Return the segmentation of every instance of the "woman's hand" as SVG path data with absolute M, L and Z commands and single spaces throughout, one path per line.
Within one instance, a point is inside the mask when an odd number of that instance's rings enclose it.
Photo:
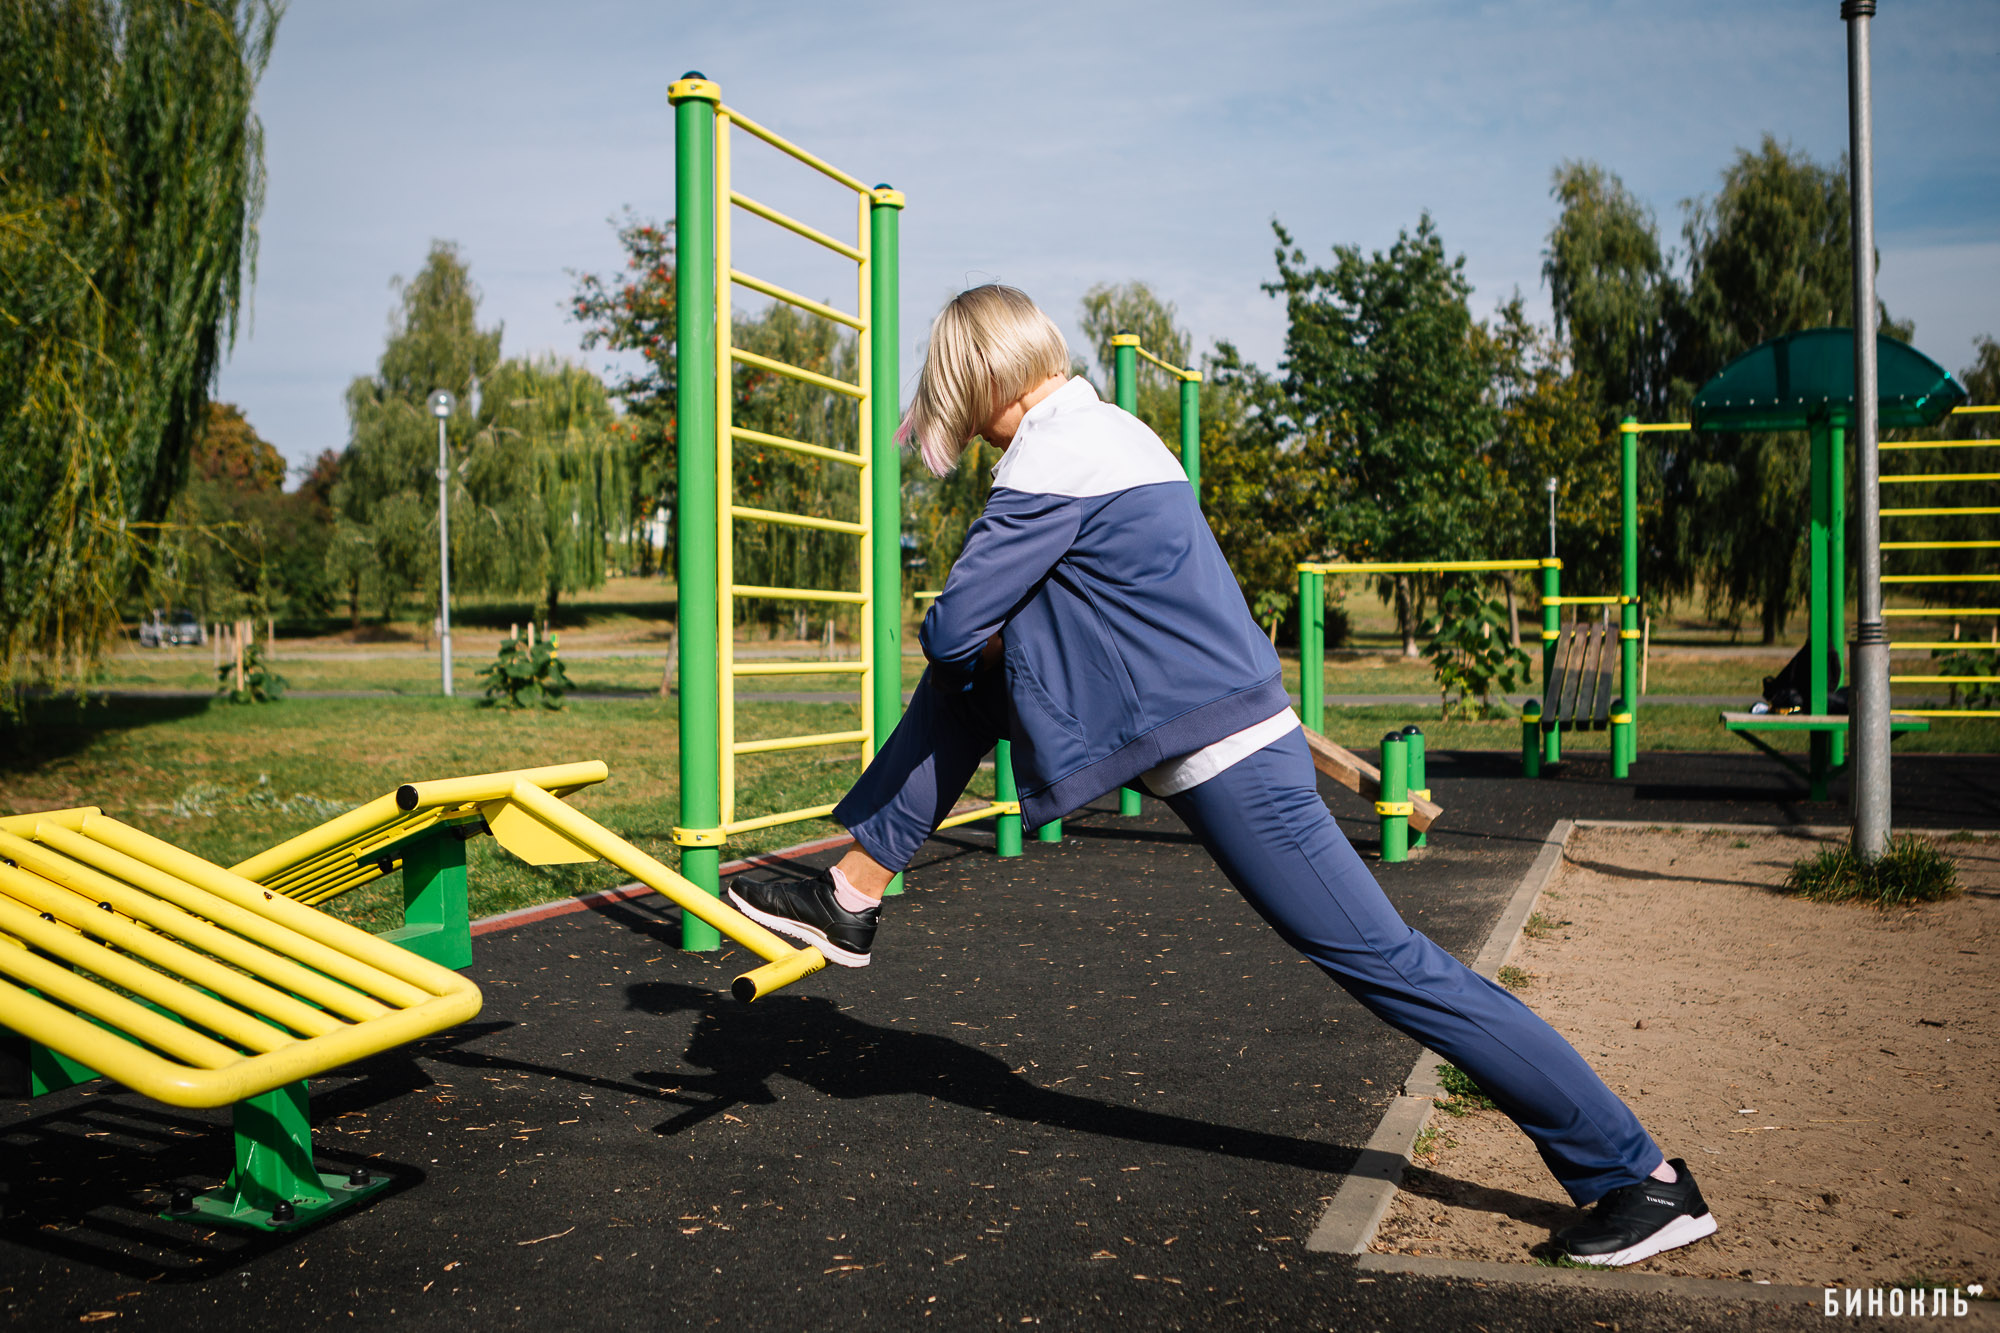
M 989 637 L 981 651 L 979 662 L 981 669 L 990 667 L 1001 659 L 1004 652 L 1004 645 L 1001 635 L 997 633 Z

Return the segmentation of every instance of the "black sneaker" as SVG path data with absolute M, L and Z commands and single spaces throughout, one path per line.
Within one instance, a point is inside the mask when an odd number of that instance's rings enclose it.
M 1649 1178 L 1639 1183 L 1614 1189 L 1598 1200 L 1585 1220 L 1556 1234 L 1552 1240 L 1558 1252 L 1574 1262 L 1602 1266 L 1625 1266 L 1716 1233 L 1717 1226 L 1684 1160 L 1675 1159 L 1669 1163 L 1678 1177 L 1672 1184 Z
M 809 879 L 737 876 L 726 891 L 730 902 L 752 920 L 795 941 L 820 950 L 831 963 L 852 968 L 869 966 L 871 946 L 880 915 L 879 904 L 860 912 L 850 912 L 839 904 L 829 873 L 824 871 Z

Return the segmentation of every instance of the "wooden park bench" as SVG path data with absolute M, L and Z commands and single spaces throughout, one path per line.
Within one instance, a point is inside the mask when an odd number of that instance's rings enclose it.
M 1619 639 L 1610 604 L 1602 604 L 1595 620 L 1586 620 L 1581 606 L 1574 607 L 1570 617 L 1561 627 L 1545 678 L 1538 714 L 1524 715 L 1523 776 L 1536 776 L 1560 760 L 1562 731 L 1601 731 L 1629 718 L 1629 713 L 1615 713 L 1615 672 L 1619 662 Z
M 1812 763 L 1803 766 L 1793 756 L 1778 750 L 1764 739 L 1766 734 L 1803 733 L 1817 737 L 1847 733 L 1851 719 L 1847 714 L 1825 714 L 1724 711 L 1719 715 L 1725 728 L 1772 757 L 1808 782 L 1810 800 L 1828 799 L 1827 780 L 1845 765 L 1828 763 L 1821 755 L 1815 755 Z M 1890 713 L 1891 738 L 1901 734 L 1928 731 L 1931 725 L 1926 718 L 1909 714 Z
M 768 961 L 734 980 L 733 993 L 748 1001 L 824 967 L 819 951 L 795 948 L 569 806 L 559 796 L 604 779 L 604 765 L 590 763 L 408 785 L 229 869 L 216 865 L 90 808 L 0 817 L 0 1095 L 40 1096 L 101 1076 L 170 1106 L 234 1108 L 234 1172 L 219 1190 L 176 1193 L 166 1216 L 265 1230 L 285 1230 L 315 1221 L 385 1188 L 389 1178 L 365 1171 L 321 1173 L 313 1160 L 306 1080 L 466 1021 L 482 1007 L 479 989 L 451 969 L 470 961 L 464 839 L 486 832 L 531 865 L 606 859 Z M 400 868 L 413 919 L 386 936 L 370 935 L 311 906 Z

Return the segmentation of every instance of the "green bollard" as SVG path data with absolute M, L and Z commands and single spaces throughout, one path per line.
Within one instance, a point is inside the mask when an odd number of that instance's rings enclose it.
M 1383 737 L 1380 768 L 1381 790 L 1376 806 L 1381 828 L 1381 862 L 1396 863 L 1406 861 L 1408 854 L 1408 817 L 1411 809 L 1408 792 L 1408 745 L 1403 733 L 1391 732 Z
M 1407 746 L 1407 779 L 1409 795 L 1412 800 L 1432 800 L 1427 783 L 1426 744 L 1423 732 L 1412 723 L 1401 730 Z M 1408 841 L 1411 848 L 1427 847 L 1427 833 L 1418 832 Z
M 1532 698 L 1524 706 L 1522 712 L 1522 735 L 1521 744 L 1522 776 L 1528 778 L 1539 778 L 1542 772 L 1541 704 Z
M 996 821 L 996 853 L 1001 857 L 1017 857 L 1023 855 L 1022 819 L 1018 812 L 1018 790 L 1011 760 L 1011 743 L 1005 739 L 997 743 L 995 751 L 995 801 L 1001 803 L 1015 803 L 1016 813 L 1000 815 Z
M 1060 843 L 1062 838 L 1062 822 L 1059 818 L 1041 826 L 1036 830 L 1035 835 L 1037 841 L 1051 844 Z
M 1611 774 L 1614 779 L 1622 779 L 1628 776 L 1632 759 L 1632 715 L 1626 708 L 1625 701 L 1621 698 L 1613 701 L 1609 717 L 1611 728 Z
M 1121 816 L 1131 817 L 1141 814 L 1141 794 L 1137 789 L 1130 787 L 1122 787 L 1119 793 L 1120 805 L 1119 812 Z

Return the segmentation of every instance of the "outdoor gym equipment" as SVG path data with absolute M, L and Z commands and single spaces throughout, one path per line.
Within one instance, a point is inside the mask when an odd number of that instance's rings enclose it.
M 387 1186 L 387 1177 L 319 1172 L 313 1162 L 306 1079 L 463 1022 L 482 1006 L 479 989 L 450 970 L 471 962 L 464 841 L 487 831 L 515 856 L 537 865 L 606 860 L 768 961 L 736 978 L 731 991 L 746 1003 L 826 966 L 819 951 L 794 947 L 564 803 L 561 797 L 606 778 L 605 765 L 593 762 L 409 784 L 226 870 L 88 808 L 0 818 L 0 1066 L 36 1097 L 103 1075 L 170 1106 L 234 1106 L 236 1166 L 222 1189 L 175 1197 L 167 1215 L 263 1230 L 283 1230 L 318 1220 Z M 375 937 L 312 907 L 400 868 L 404 876 L 405 926 Z
M 1637 595 L 1637 436 L 1653 432 L 1710 432 L 1807 431 L 1809 438 L 1807 708 L 1797 714 L 1722 713 L 1722 725 L 1808 779 L 1810 800 L 1827 800 L 1829 777 L 1843 767 L 1851 717 L 1828 713 L 1828 692 L 1842 682 L 1829 676 L 1829 650 L 1843 643 L 1846 588 L 1846 433 L 1855 420 L 1853 331 L 1845 328 L 1822 328 L 1786 334 L 1756 346 L 1728 363 L 1697 392 L 1689 423 L 1642 423 L 1627 417 L 1620 426 L 1624 593 Z M 1965 392 L 1941 366 L 1909 345 L 1877 335 L 1879 421 L 1883 428 L 1933 427 L 1965 399 Z M 1809 737 L 1808 764 L 1803 768 L 1761 739 L 1763 732 L 1805 732 Z M 1626 643 L 1623 683 L 1636 730 L 1635 651 Z M 1890 735 L 1929 729 L 1922 716 L 1902 712 L 1889 717 Z M 1883 510 L 1883 518 L 1980 512 L 1980 507 Z M 1924 582 L 1932 576 L 1887 576 L 1882 582 Z M 1899 609 L 1885 615 L 1928 615 L 1930 611 Z M 1621 638 L 1637 638 L 1629 617 Z M 1899 549 L 1929 549 L 1922 542 Z
M 711 896 L 720 894 L 721 847 L 732 834 L 828 816 L 831 804 L 739 818 L 734 774 L 738 755 L 858 744 L 864 765 L 901 715 L 900 465 L 894 436 L 898 412 L 898 245 L 902 194 L 884 185 L 871 187 L 722 103 L 719 86 L 692 70 L 669 87 L 676 123 L 678 507 L 677 548 L 681 812 L 673 835 L 687 879 Z M 857 607 L 861 625 L 858 662 L 736 662 L 732 640 L 738 600 L 808 601 Z M 861 726 L 856 730 L 745 741 L 736 739 L 735 686 L 737 678 L 813 674 L 854 675 L 861 694 Z M 859 539 L 859 588 L 807 589 L 738 584 L 734 575 L 734 531 L 739 521 L 787 525 Z M 858 341 L 858 380 L 851 383 L 732 346 L 733 291 L 739 285 L 855 331 Z M 857 212 L 853 242 L 837 238 L 732 188 L 731 133 L 737 128 L 855 193 Z M 858 521 L 765 510 L 736 503 L 733 447 L 740 441 L 856 471 L 859 484 Z M 734 369 L 740 364 L 832 392 L 857 411 L 857 447 L 851 452 L 733 425 Z M 732 218 L 738 208 L 856 264 L 855 310 L 849 313 L 733 267 Z M 696 913 L 684 919 L 683 948 L 718 948 L 720 936 Z

